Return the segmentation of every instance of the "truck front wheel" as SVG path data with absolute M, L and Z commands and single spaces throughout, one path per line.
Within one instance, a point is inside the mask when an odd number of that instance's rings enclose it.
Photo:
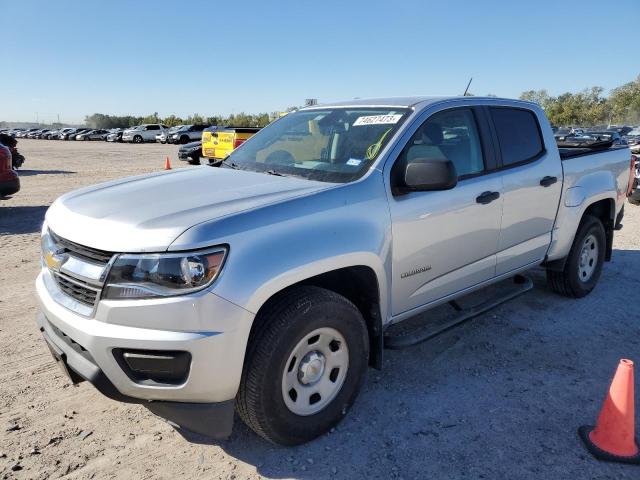
M 547 280 L 552 289 L 564 296 L 575 298 L 580 298 L 585 296 L 593 290 L 601 274 L 606 250 L 606 234 L 602 223 L 597 217 L 586 215 L 581 223 L 575 238 L 563 270 L 559 272 L 547 270 Z
M 259 435 L 271 442 L 284 445 L 297 445 L 311 440 L 328 431 L 342 419 L 357 397 L 368 363 L 368 341 L 366 324 L 359 310 L 349 300 L 331 291 L 311 286 L 302 286 L 286 292 L 261 311 L 255 328 L 249 340 L 242 379 L 236 402 L 236 408 L 243 421 Z

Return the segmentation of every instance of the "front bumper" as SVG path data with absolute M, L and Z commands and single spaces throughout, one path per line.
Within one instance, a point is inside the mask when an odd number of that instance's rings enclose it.
M 55 360 L 62 363 L 63 370 L 67 373 L 74 384 L 88 381 L 104 395 L 117 401 L 142 404 L 152 412 L 180 428 L 215 438 L 227 438 L 232 433 L 234 412 L 234 399 L 215 403 L 193 403 L 158 401 L 146 401 L 125 395 L 118 391 L 101 369 L 96 365 L 90 353 L 50 323 L 44 314 L 40 313 L 37 318 L 37 322 L 44 339 L 52 353 Z
M 42 313 L 37 322 L 46 339 L 65 354 L 70 369 L 96 386 L 103 394 L 120 401 L 142 403 L 156 413 L 187 429 L 212 436 L 218 433 L 204 432 L 197 424 L 189 426 L 187 412 L 205 410 L 233 410 L 233 403 L 240 381 L 246 345 L 254 315 L 208 291 L 175 297 L 149 300 L 100 300 L 92 317 L 88 318 L 72 311 L 60 303 L 60 295 L 64 295 L 47 270 L 43 269 L 36 281 L 36 290 Z M 133 378 L 118 359 L 118 351 L 147 351 L 188 352 L 191 359 L 185 380 L 177 384 L 153 382 Z M 180 411 L 181 419 L 169 418 L 173 411 Z M 202 427 L 211 430 L 213 426 Z M 228 404 L 232 407 L 221 407 Z

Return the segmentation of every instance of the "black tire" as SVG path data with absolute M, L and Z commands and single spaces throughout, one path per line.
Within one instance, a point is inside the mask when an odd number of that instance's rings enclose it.
M 197 160 L 192 158 L 191 157 L 188 161 L 189 164 L 192 165 L 200 165 L 200 161 L 198 158 Z
M 547 270 L 547 280 L 552 290 L 564 296 L 572 298 L 581 298 L 589 294 L 595 287 L 601 274 L 605 256 L 606 248 L 606 235 L 604 227 L 599 218 L 588 215 L 582 219 L 563 270 L 559 271 Z M 595 269 L 589 278 L 585 281 L 580 277 L 579 268 L 583 244 L 589 235 L 593 235 L 596 240 L 597 246 L 597 259 L 595 262 Z
M 368 363 L 369 344 L 366 324 L 359 310 L 346 298 L 331 291 L 311 286 L 304 286 L 289 290 L 270 302 L 255 320 L 256 324 L 249 339 L 242 378 L 236 401 L 236 409 L 243 421 L 260 436 L 273 443 L 284 445 L 297 445 L 311 440 L 328 431 L 342 419 L 355 400 L 361 386 Z M 297 415 L 285 404 L 282 388 L 283 374 L 288 365 L 288 360 L 294 349 L 307 335 L 319 328 L 335 329 L 344 337 L 348 350 L 348 367 L 344 381 L 332 400 L 316 413 L 309 415 Z
M 639 206 L 640 204 L 640 187 L 638 184 L 638 180 L 634 178 L 633 189 L 633 190 L 631 194 L 628 198 L 628 202 L 632 204 L 633 205 Z
M 186 144 L 190 142 L 190 138 L 188 136 L 184 135 L 180 138 L 180 144 Z
M 135 135 L 133 139 L 133 142 L 138 144 L 143 143 L 143 140 L 141 136 L 139 135 Z

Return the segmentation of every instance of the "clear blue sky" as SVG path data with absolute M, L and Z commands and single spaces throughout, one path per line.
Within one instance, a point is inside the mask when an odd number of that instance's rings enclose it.
M 33 121 L 38 111 L 40 120 L 78 122 L 90 113 L 182 115 L 274 111 L 302 103 L 305 98 L 318 98 L 321 102 L 362 97 L 416 94 L 461 94 L 469 77 L 473 76 L 472 93 L 516 97 L 524 90 L 547 88 L 553 95 L 599 84 L 607 90 L 636 78 L 640 73 L 640 61 L 637 56 L 640 33 L 640 0 L 521 1 L 475 0 L 413 0 L 377 1 L 321 0 L 216 2 L 212 1 L 62 1 L 0 0 L 1 40 L 4 62 L 0 83 L 0 120 Z

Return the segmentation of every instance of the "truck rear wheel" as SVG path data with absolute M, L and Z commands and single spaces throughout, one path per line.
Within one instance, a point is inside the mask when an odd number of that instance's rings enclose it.
M 585 296 L 593 290 L 600 276 L 604 262 L 606 246 L 606 235 L 602 223 L 598 218 L 587 215 L 582 221 L 575 238 L 563 270 L 559 272 L 547 270 L 547 279 L 550 286 L 554 291 L 564 296 L 575 298 L 580 298 Z
M 290 290 L 274 300 L 256 320 L 257 324 L 249 340 L 243 374 L 235 406 L 243 421 L 260 436 L 276 444 L 295 445 L 309 441 L 328 431 L 344 417 L 357 396 L 368 364 L 368 342 L 366 325 L 360 312 L 349 300 L 331 291 L 311 286 L 305 286 Z

